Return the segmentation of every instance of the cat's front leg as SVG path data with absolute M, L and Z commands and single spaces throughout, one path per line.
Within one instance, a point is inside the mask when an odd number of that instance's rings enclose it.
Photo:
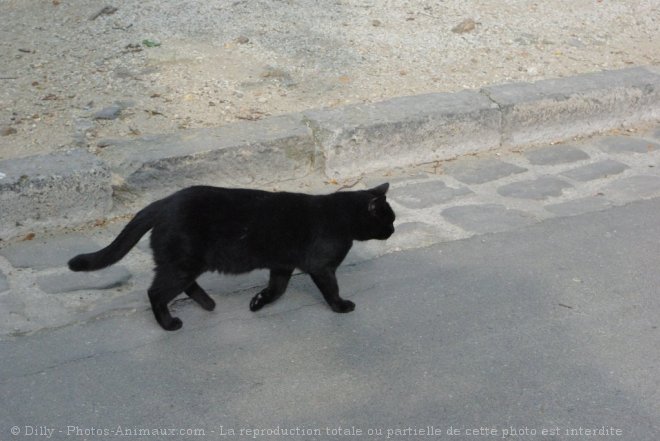
M 353 311 L 355 308 L 355 304 L 351 301 L 340 298 L 338 285 L 334 270 L 325 270 L 322 272 L 309 273 L 314 282 L 333 311 L 339 313 L 345 313 Z
M 254 312 L 260 309 L 267 304 L 275 301 L 284 293 L 287 287 L 293 271 L 293 269 L 274 269 L 270 271 L 270 278 L 268 287 L 264 289 L 252 298 L 250 305 L 250 310 Z

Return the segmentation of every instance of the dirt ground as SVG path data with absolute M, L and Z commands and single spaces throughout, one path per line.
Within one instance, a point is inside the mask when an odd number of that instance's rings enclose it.
M 95 151 L 112 139 L 219 125 L 308 109 L 387 99 L 394 96 L 472 89 L 490 84 L 534 80 L 629 66 L 660 64 L 660 0 L 572 0 L 538 1 L 516 0 L 232 0 L 129 0 L 101 2 L 94 0 L 0 0 L 0 160 L 79 146 Z

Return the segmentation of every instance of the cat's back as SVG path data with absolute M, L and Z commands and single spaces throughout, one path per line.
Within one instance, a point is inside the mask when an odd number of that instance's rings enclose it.
M 300 193 L 274 192 L 252 189 L 215 187 L 211 186 L 192 186 L 184 189 L 170 196 L 163 214 L 166 223 L 176 224 L 177 228 L 187 229 L 191 227 L 204 230 L 210 227 L 240 225 L 245 227 L 262 228 L 272 231 L 277 231 L 287 227 L 292 228 L 301 227 L 307 222 L 311 222 L 319 206 L 319 197 Z
M 230 221 L 237 222 L 247 222 L 266 225 L 273 229 L 279 229 L 286 226 L 301 227 L 307 224 L 314 224 L 318 226 L 325 224 L 336 224 L 353 216 L 355 211 L 365 204 L 364 195 L 350 192 L 319 195 L 289 192 L 272 192 L 254 189 L 217 187 L 211 186 L 193 186 L 181 190 L 168 198 L 166 211 L 180 222 L 191 222 L 195 224 Z
M 179 206 L 193 207 L 199 205 L 206 206 L 222 204 L 243 203 L 267 198 L 274 193 L 261 190 L 240 188 L 230 188 L 210 186 L 204 186 L 199 185 L 185 188 L 169 196 L 175 204 Z

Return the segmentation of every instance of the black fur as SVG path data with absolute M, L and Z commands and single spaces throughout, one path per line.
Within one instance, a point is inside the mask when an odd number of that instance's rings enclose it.
M 393 234 L 395 215 L 386 200 L 387 183 L 369 190 L 332 193 L 328 195 L 318 195 L 198 186 L 187 188 L 147 206 L 134 217 L 110 245 L 94 253 L 78 255 L 69 261 L 69 268 L 74 271 L 93 271 L 112 265 L 124 257 L 146 232 L 152 229 L 151 242 L 155 263 L 155 276 L 148 294 L 157 321 L 165 330 L 176 330 L 182 326 L 181 320 L 171 315 L 166 305 L 183 291 L 206 310 L 213 310 L 216 304 L 195 281 L 200 274 L 207 271 L 236 274 L 263 268 L 270 269 L 269 285 L 250 301 L 250 310 L 256 311 L 280 297 L 285 291 L 292 273 L 296 267 L 309 274 L 333 311 L 343 313 L 353 311 L 355 304 L 340 297 L 335 272 L 350 249 L 354 240 L 386 239 Z

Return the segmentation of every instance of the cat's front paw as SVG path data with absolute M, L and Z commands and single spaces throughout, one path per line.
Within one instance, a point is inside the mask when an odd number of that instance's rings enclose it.
M 355 305 L 356 304 L 351 301 L 347 300 L 342 300 L 340 301 L 335 303 L 331 305 L 331 307 L 334 312 L 341 313 L 347 313 L 352 311 L 355 309 Z
M 175 317 L 170 320 L 166 322 L 162 322 L 160 323 L 162 327 L 162 328 L 168 331 L 175 331 L 181 328 L 182 326 L 182 321 L 178 318 Z
M 255 312 L 259 310 L 268 303 L 269 303 L 267 295 L 267 289 L 264 289 L 253 297 L 251 300 L 249 307 L 252 312 Z

